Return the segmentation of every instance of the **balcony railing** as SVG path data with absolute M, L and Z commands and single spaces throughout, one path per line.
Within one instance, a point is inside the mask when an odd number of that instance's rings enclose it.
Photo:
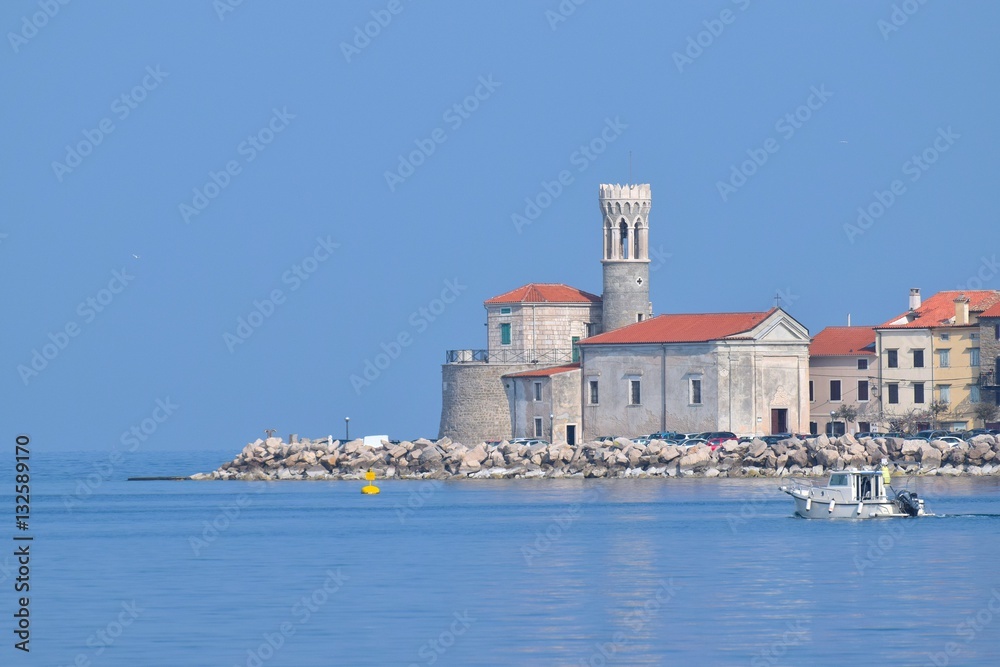
M 562 349 L 530 350 L 510 348 L 490 351 L 483 349 L 447 350 L 446 355 L 446 364 L 472 363 L 515 364 L 538 364 L 542 365 L 565 364 L 575 362 L 573 348 Z
M 991 370 L 981 371 L 980 376 L 979 383 L 981 387 L 985 387 L 998 388 L 998 371 L 1000 367 L 998 367 Z

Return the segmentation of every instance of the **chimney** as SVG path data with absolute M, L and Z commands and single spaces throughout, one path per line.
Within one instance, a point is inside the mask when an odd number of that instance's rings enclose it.
M 954 324 L 957 326 L 969 325 L 969 306 L 970 300 L 964 293 L 954 300 L 955 306 L 955 320 Z
M 920 288 L 911 288 L 909 295 L 909 310 L 913 311 L 918 310 L 921 306 Z

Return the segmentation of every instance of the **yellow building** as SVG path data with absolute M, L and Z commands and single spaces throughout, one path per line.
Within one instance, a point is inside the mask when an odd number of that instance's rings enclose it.
M 881 407 L 886 414 L 925 413 L 917 428 L 940 428 L 960 431 L 972 427 L 974 418 L 970 405 L 981 400 L 979 382 L 982 363 L 978 315 L 1000 302 L 1000 290 L 943 291 L 921 303 L 919 290 L 911 290 L 910 309 L 905 313 L 876 328 L 876 347 L 879 354 L 879 378 Z M 938 402 L 944 410 L 935 415 L 931 409 Z

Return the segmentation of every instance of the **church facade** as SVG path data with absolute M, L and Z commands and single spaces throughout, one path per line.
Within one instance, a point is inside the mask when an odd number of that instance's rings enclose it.
M 653 317 L 649 293 L 650 185 L 633 185 L 601 185 L 599 191 L 602 237 L 603 295 L 599 297 L 565 285 L 529 284 L 487 301 L 487 350 L 449 350 L 443 370 L 441 436 L 468 444 L 519 437 L 535 437 L 572 444 L 606 435 L 631 437 L 661 430 L 694 431 L 724 430 L 749 435 L 805 430 L 808 426 L 809 331 L 779 307 L 766 312 L 670 314 Z

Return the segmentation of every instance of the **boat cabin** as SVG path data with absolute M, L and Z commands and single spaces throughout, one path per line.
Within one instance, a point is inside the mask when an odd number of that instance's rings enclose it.
M 843 471 L 832 473 L 827 487 L 830 491 L 841 490 L 839 502 L 875 501 L 885 499 L 885 489 L 881 471 Z

